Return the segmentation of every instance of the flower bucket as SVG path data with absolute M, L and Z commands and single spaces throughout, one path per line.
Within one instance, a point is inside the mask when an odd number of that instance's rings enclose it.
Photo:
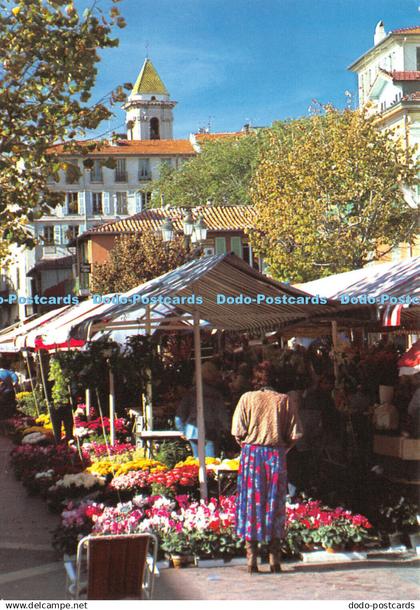
M 380 385 L 379 386 L 379 399 L 381 404 L 387 403 L 391 403 L 393 399 L 394 393 L 394 386 Z
M 180 569 L 194 564 L 194 558 L 193 556 L 185 555 L 178 555 L 172 554 L 171 556 L 171 560 L 172 564 L 175 569 Z

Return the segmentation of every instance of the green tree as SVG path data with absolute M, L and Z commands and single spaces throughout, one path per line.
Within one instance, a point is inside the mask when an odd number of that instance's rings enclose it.
M 65 150 L 77 150 L 76 139 L 84 136 L 87 130 L 95 129 L 101 121 L 112 115 L 107 103 L 122 99 L 123 88 L 119 87 L 105 99 L 93 104 L 89 102 L 97 74 L 98 50 L 118 46 L 118 40 L 111 37 L 113 26 L 124 27 L 125 23 L 116 6 L 111 7 L 109 15 L 105 16 L 97 1 L 93 0 L 91 8 L 80 14 L 71 0 L 0 0 L 0 227 L 4 254 L 5 246 L 14 243 L 31 247 L 35 244 L 28 224 L 61 201 L 62 195 L 49 191 L 47 184 L 48 176 L 55 176 L 65 166 L 50 145 L 67 140 Z
M 183 163 L 180 168 L 175 169 L 162 165 L 160 178 L 153 183 L 153 205 L 160 205 L 162 194 L 167 205 L 185 207 L 203 205 L 209 200 L 216 205 L 234 205 L 250 203 L 249 192 L 250 181 L 257 163 L 260 132 L 251 132 L 247 134 L 206 141 L 202 145 L 201 152 L 191 159 Z
M 254 249 L 264 257 L 272 273 L 283 280 L 304 281 L 361 267 L 370 261 L 379 259 L 401 242 L 413 242 L 416 231 L 416 212 L 406 205 L 401 186 L 412 186 L 417 183 L 418 164 L 414 159 L 414 150 L 409 150 L 389 132 L 382 132 L 375 125 L 375 118 L 362 111 L 339 110 L 327 105 L 309 118 L 278 124 L 267 133 L 252 188 L 252 198 L 257 211 L 257 221 L 250 238 Z
M 184 243 L 184 239 L 179 237 L 168 244 L 164 244 L 159 236 L 152 234 L 142 234 L 140 235 L 122 236 L 117 239 L 114 248 L 110 251 L 109 260 L 104 263 L 94 265 L 92 275 L 92 291 L 102 294 L 114 292 L 124 292 L 176 268 L 189 260 L 191 256 Z

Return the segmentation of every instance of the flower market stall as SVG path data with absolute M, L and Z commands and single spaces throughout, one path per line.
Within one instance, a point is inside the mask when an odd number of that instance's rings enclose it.
M 301 391 L 298 384 L 316 381 L 335 369 L 330 356 L 331 344 L 324 350 L 321 342 L 308 349 L 296 346 L 289 350 L 278 331 L 292 324 L 330 325 L 336 320 L 340 330 L 352 319 L 370 321 L 371 307 L 343 306 L 333 301 L 318 305 L 309 303 L 307 293 L 264 277 L 231 254 L 193 261 L 176 270 L 143 285 L 107 303 L 71 307 L 27 335 L 31 345 L 49 349 L 55 355 L 58 349 L 79 341 L 82 348 L 79 352 L 63 351 L 63 358 L 79 360 L 77 376 L 88 384 L 108 376 L 108 364 L 116 379 L 126 379 L 142 370 L 141 387 L 146 391 L 152 380 L 148 370 L 155 372 L 153 383 L 160 383 L 165 374 L 164 368 L 156 368 L 149 347 L 152 338 L 158 335 L 165 338 L 159 344 L 159 359 L 177 356 L 193 362 L 195 367 L 199 434 L 197 459 L 163 443 L 152 457 L 134 444 L 126 420 L 101 412 L 93 414 L 88 405 L 76 411 L 76 445 L 51 444 L 51 419 L 46 415 L 16 423 L 13 436 L 21 441 L 12 454 L 12 467 L 30 493 L 41 493 L 51 510 L 62 512 L 62 523 L 55 533 L 55 544 L 61 551 L 72 552 L 78 538 L 89 533 L 133 533 L 151 530 L 157 534 L 163 551 L 169 554 L 196 555 L 203 557 L 231 557 L 244 552 L 234 533 L 233 520 L 234 495 L 231 490 L 221 494 L 220 481 L 223 473 L 236 473 L 238 459 L 204 458 L 204 445 L 206 436 L 201 378 L 201 361 L 209 348 L 211 354 L 223 354 L 223 369 L 233 397 L 242 391 L 253 362 L 269 361 L 276 366 L 280 391 Z M 369 514 L 336 497 L 324 493 L 321 500 L 313 501 L 298 495 L 288 506 L 288 527 L 284 551 L 297 556 L 305 550 L 330 547 L 351 550 L 376 538 Z M 362 366 L 358 359 L 343 357 L 337 369 L 344 380 L 362 372 L 366 378 L 383 365 L 368 361 Z M 233 301 L 217 304 L 217 295 L 229 296 Z M 125 377 L 119 377 L 118 364 L 120 357 Z M 116 383 L 115 393 L 126 383 Z M 125 357 L 126 349 L 131 353 L 131 362 Z M 155 404 L 154 400 L 148 405 L 151 413 Z M 168 384 L 175 386 L 176 374 Z M 115 347 L 127 343 L 121 352 Z M 335 402 L 340 399 L 337 387 Z M 111 430 L 113 443 L 108 441 Z

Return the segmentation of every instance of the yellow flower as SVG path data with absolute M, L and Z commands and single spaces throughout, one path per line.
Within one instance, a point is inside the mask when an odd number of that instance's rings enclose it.
M 17 6 L 18 7 L 14 7 L 12 10 L 13 15 L 17 16 L 20 12 L 21 11 L 21 7 Z
M 52 434 L 51 430 L 41 426 L 31 426 L 31 427 L 24 429 L 22 434 L 25 436 L 31 433 L 38 432 L 43 434 L 50 435 Z
M 185 466 L 189 466 L 194 465 L 198 466 L 199 462 L 198 458 L 194 458 L 193 456 L 190 456 L 185 460 L 177 463 L 175 466 L 177 468 Z M 214 465 L 218 465 L 222 462 L 219 458 L 209 457 L 205 457 L 205 462 L 207 466 Z

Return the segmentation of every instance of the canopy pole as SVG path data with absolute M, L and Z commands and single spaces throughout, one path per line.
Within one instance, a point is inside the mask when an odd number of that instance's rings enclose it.
M 48 395 L 47 388 L 44 371 L 42 359 L 42 354 L 40 349 L 38 352 L 40 368 L 41 378 L 48 412 L 50 419 L 51 423 L 52 421 L 52 412 L 50 403 Z
M 32 374 L 30 366 L 28 353 L 25 349 L 24 351 L 23 349 L 22 354 L 25 361 L 29 377 L 32 393 L 34 400 L 37 415 L 39 418 L 40 412 L 38 402 L 36 394 L 34 384 L 33 386 Z
M 109 370 L 109 410 L 110 432 L 110 443 L 113 447 L 115 443 L 115 392 L 114 375 L 110 365 Z
M 91 390 L 88 388 L 86 388 L 85 393 L 85 398 L 86 414 L 87 420 L 90 421 L 91 417 L 90 418 L 91 400 Z
M 333 354 L 334 375 L 335 379 L 335 385 L 337 388 L 338 382 L 338 378 L 339 370 L 337 356 L 338 338 L 337 323 L 336 321 L 332 321 L 332 332 Z
M 199 474 L 200 496 L 203 500 L 207 499 L 207 480 L 205 460 L 205 424 L 204 413 L 203 390 L 202 376 L 201 355 L 200 319 L 199 311 L 195 307 L 194 312 L 194 342 L 195 364 L 196 397 L 197 411 L 198 443 L 199 469 Z
M 146 373 L 146 379 L 147 377 L 146 386 L 145 417 L 146 419 L 146 430 L 153 431 L 153 423 L 152 386 L 152 373 L 151 369 L 147 366 Z M 146 336 L 149 337 L 151 336 L 151 310 L 150 305 L 147 305 L 145 314 L 146 330 Z

